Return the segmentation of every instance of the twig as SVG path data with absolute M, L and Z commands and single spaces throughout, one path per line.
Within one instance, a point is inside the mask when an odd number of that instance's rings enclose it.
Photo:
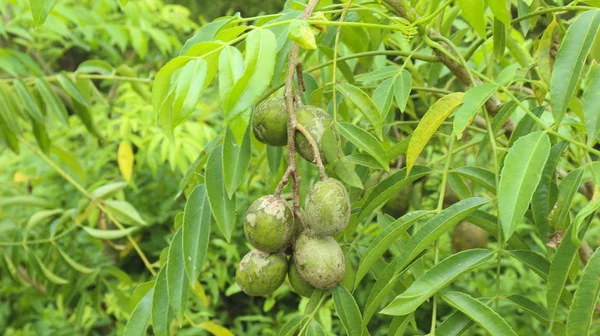
M 305 136 L 311 147 L 313 152 L 313 161 L 318 167 L 321 179 L 322 181 L 328 177 L 325 170 L 320 153 L 319 147 L 314 139 L 308 131 L 304 126 L 300 124 L 296 124 L 296 129 Z
M 302 77 L 302 66 L 299 57 L 299 46 L 295 43 L 293 43 L 290 51 L 287 72 L 285 80 L 284 96 L 286 108 L 288 115 L 288 168 L 281 181 L 276 189 L 276 195 L 280 195 L 284 185 L 288 183 L 290 175 L 293 181 L 292 188 L 293 208 L 294 216 L 301 221 L 302 226 L 305 226 L 301 216 L 300 207 L 299 191 L 300 177 L 297 170 L 296 161 L 295 136 L 295 131 L 297 126 L 296 113 L 296 104 L 301 102 L 301 94 L 304 83 Z M 310 16 L 320 0 L 310 0 L 300 18 L 305 20 Z M 293 90 L 294 76 L 298 72 L 298 82 L 300 87 L 295 95 Z

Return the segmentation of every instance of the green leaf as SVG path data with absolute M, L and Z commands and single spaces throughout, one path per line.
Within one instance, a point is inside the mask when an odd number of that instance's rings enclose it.
M 509 26 L 511 25 L 511 15 L 509 11 L 510 1 L 507 5 L 507 0 L 494 0 L 492 1 L 487 1 L 487 2 L 491 9 L 493 13 L 495 18 L 502 22 L 504 25 Z
M 55 284 L 62 285 L 68 284 L 69 282 L 68 280 L 61 277 L 52 272 L 37 256 L 30 251 L 30 255 L 34 258 L 41 270 L 45 278 L 49 280 L 51 282 Z
M 91 236 L 99 239 L 106 240 L 111 240 L 125 237 L 135 231 L 138 227 L 134 226 L 126 229 L 120 230 L 104 230 L 91 228 L 87 227 L 83 227 L 84 231 Z
M 512 133 L 509 140 L 508 147 L 512 147 L 514 143 L 520 138 L 532 132 L 533 129 L 536 125 L 535 120 L 529 115 L 524 115 L 519 122 Z M 532 109 L 532 113 L 539 118 L 546 109 L 546 106 L 539 106 Z
M 408 147 L 406 161 L 406 166 L 409 172 L 411 170 L 420 154 L 427 143 L 436 131 L 446 119 L 462 101 L 464 93 L 454 93 L 442 97 L 432 105 L 422 118 L 412 135 Z
M 451 173 L 456 173 L 480 185 L 490 192 L 495 193 L 496 191 L 496 185 L 495 176 L 493 172 L 487 169 L 481 167 L 473 166 L 465 166 L 457 168 L 451 171 Z
M 20 100 L 28 115 L 35 121 L 39 123 L 44 123 L 44 118 L 40 109 L 31 93 L 28 89 L 26 85 L 23 81 L 19 79 L 15 79 L 13 82 L 16 92 Z
M 432 169 L 425 167 L 418 166 L 408 175 L 405 167 L 392 174 L 384 180 L 379 182 L 376 186 L 368 190 L 364 198 L 364 203 L 357 219 L 360 221 L 367 217 L 375 210 L 384 204 L 397 192 L 415 180 L 430 173 Z
M 323 328 L 317 321 L 313 320 L 311 320 L 304 334 L 306 336 L 325 336 L 327 335 Z
M 546 325 L 549 323 L 548 319 L 548 315 L 546 309 L 542 306 L 538 304 L 530 299 L 524 296 L 520 295 L 511 295 L 506 298 L 527 312 L 539 321 Z
M 554 183 L 553 177 L 559 160 L 563 152 L 568 146 L 568 142 L 564 141 L 552 146 L 549 156 L 542 172 L 542 176 L 533 196 L 531 204 L 533 217 L 541 236 L 545 236 L 548 231 L 550 210 L 554 205 L 554 203 L 550 196 L 551 183 Z
M 188 289 L 188 282 L 186 281 L 185 266 L 184 261 L 182 235 L 182 229 L 180 228 L 174 235 L 168 250 L 168 256 L 166 266 L 166 273 L 167 283 L 169 302 L 181 326 L 183 318 L 187 301 Z
M 428 211 L 416 211 L 407 214 L 401 217 L 389 225 L 370 243 L 360 260 L 360 264 L 356 273 L 354 288 L 357 288 L 359 283 L 372 267 L 383 255 L 389 248 L 400 236 L 418 220 L 429 213 Z
M 42 25 L 45 21 L 47 17 L 52 9 L 56 4 L 59 0 L 29 0 L 29 2 L 33 19 L 36 28 Z
M 296 335 L 296 333 L 305 322 L 306 317 L 300 316 L 295 316 L 295 317 L 289 320 L 282 328 L 279 333 L 279 336 L 292 336 Z
M 372 135 L 361 128 L 349 123 L 337 123 L 337 129 L 341 135 L 361 150 L 364 151 L 373 157 L 384 169 L 389 170 L 388 159 L 386 156 L 386 152 L 381 143 Z
M 69 78 L 67 74 L 63 73 L 56 74 L 57 79 L 62 88 L 73 100 L 86 107 L 88 107 L 88 102 L 74 82 Z
M 362 114 L 367 118 L 373 126 L 378 139 L 383 140 L 382 129 L 382 112 L 380 112 L 373 101 L 364 91 L 357 87 L 347 83 L 341 83 L 337 85 L 338 90 L 353 104 L 357 107 Z
M 119 5 L 120 3 L 121 8 L 124 8 L 127 3 L 129 3 L 129 0 L 119 0 Z
M 376 88 L 373 93 L 373 101 L 377 108 L 381 112 L 382 120 L 386 118 L 390 110 L 394 97 L 394 81 L 393 77 L 385 80 L 380 84 Z
M 169 303 L 169 298 L 166 265 L 159 272 L 156 279 L 152 300 L 152 322 L 153 332 L 158 336 L 164 336 L 169 335 L 169 326 L 171 321 L 169 314 L 172 310 Z
M 347 335 L 352 336 L 362 336 L 362 326 L 361 328 L 362 318 L 357 304 L 351 293 L 343 286 L 338 286 L 333 289 L 333 298 L 336 311 L 343 325 Z
M 455 254 L 443 260 L 434 266 L 424 274 L 415 280 L 406 291 L 399 295 L 387 306 L 380 312 L 381 314 L 392 315 L 407 315 L 413 312 L 422 304 L 432 296 L 453 281 L 462 274 L 482 264 L 491 258 L 494 252 L 486 249 L 472 249 Z
M 486 5 L 484 0 L 459 0 L 458 3 L 462 11 L 462 16 L 473 28 L 481 37 L 486 37 L 486 25 L 485 18 L 484 14 Z
M 565 228 L 569 226 L 570 217 L 569 215 L 573 198 L 577 193 L 583 177 L 584 170 L 581 167 L 574 170 L 567 175 L 562 181 L 559 186 L 558 199 L 551 212 L 549 219 L 551 226 L 560 229 Z
M 243 183 L 246 172 L 249 166 L 251 155 L 251 125 L 245 131 L 241 144 L 239 144 L 230 128 L 227 128 L 223 145 L 223 167 L 228 167 L 223 169 L 224 184 L 229 198 L 232 198 L 239 186 Z
M 91 192 L 91 197 L 94 199 L 100 199 L 107 198 L 113 196 L 119 191 L 125 188 L 128 184 L 124 182 L 118 182 L 114 183 L 103 185 L 95 189 Z
M 397 316 L 393 318 L 388 330 L 388 336 L 401 336 L 405 335 L 406 329 L 411 321 L 411 320 L 415 320 L 413 315 L 406 315 L 404 316 Z M 447 335 L 445 334 L 439 334 L 442 335 Z M 437 333 L 437 328 L 436 331 Z
M 74 154 L 63 150 L 55 146 L 50 151 L 57 156 L 76 176 L 81 181 L 85 184 L 86 182 L 86 172 L 77 158 Z
M 600 27 L 600 10 L 591 10 L 583 13 L 575 18 L 574 22 L 569 26 L 564 39 L 560 45 L 556 58 L 552 75 L 550 89 L 551 94 L 550 98 L 555 124 L 560 124 L 574 93 L 582 71 L 585 60 Z
M 453 307 L 470 317 L 474 322 L 478 324 L 490 334 L 493 336 L 498 336 L 517 335 L 507 322 L 504 319 L 485 304 L 470 296 L 470 295 L 458 292 L 449 292 L 443 295 L 444 300 Z
M 244 70 L 244 60 L 241 52 L 236 47 L 226 46 L 219 56 L 218 74 L 219 72 L 219 94 L 222 103 L 225 103 L 231 91 L 235 84 L 243 74 Z
M 553 38 L 555 30 L 558 24 L 555 16 L 552 21 L 548 25 L 544 31 L 541 38 L 537 49 L 535 53 L 534 58 L 538 65 L 540 72 L 542 78 L 545 83 L 550 83 L 554 66 L 555 59 L 552 54 L 553 43 Z
M 46 111 L 51 113 L 55 115 L 62 123 L 68 126 L 68 115 L 65 107 L 61 100 L 57 96 L 50 85 L 42 78 L 36 78 L 35 83 L 37 89 L 45 105 Z
M 496 83 L 503 86 L 508 86 L 513 80 L 518 70 L 520 65 L 517 63 L 513 63 L 502 70 L 498 75 L 495 80 Z
M 395 100 L 401 112 L 405 110 L 412 87 L 412 82 L 411 73 L 404 69 L 395 77 L 394 88 L 394 94 Z
M 270 30 L 262 29 L 255 29 L 249 33 L 246 39 L 246 46 L 245 69 L 243 74 L 239 79 L 231 90 L 229 96 L 224 104 L 224 108 L 227 112 L 230 118 L 244 111 L 255 103 L 269 86 L 274 72 L 276 49 L 277 44 L 275 35 Z
M 360 178 L 357 174 L 354 168 L 354 164 L 339 160 L 334 163 L 334 169 L 335 173 L 339 178 L 343 182 L 348 185 L 355 188 L 364 189 L 362 182 Z
M 210 225 L 211 217 L 210 208 L 206 194 L 206 188 L 203 184 L 194 188 L 187 201 L 185 206 L 182 230 L 183 240 L 183 254 L 185 265 L 185 269 L 190 283 L 194 288 L 208 249 L 210 231 Z
M 442 322 L 436 329 L 436 334 L 447 336 L 458 336 L 464 333 L 473 325 L 473 321 L 466 315 L 460 311 L 456 311 Z
M 77 68 L 76 73 L 99 74 L 105 76 L 110 76 L 114 74 L 114 69 L 111 64 L 105 61 L 97 59 L 92 60 L 87 60 L 81 63 Z M 136 29 L 136 33 L 139 33 L 140 31 Z
M 455 111 L 453 123 L 453 133 L 459 140 L 462 136 L 463 132 L 474 117 L 479 109 L 483 106 L 490 96 L 496 91 L 497 87 L 495 84 L 485 83 L 470 89 L 465 93 L 461 104 Z
M 506 43 L 507 39 L 506 36 L 507 30 L 505 24 L 498 19 L 494 19 L 493 24 L 493 46 L 494 56 L 497 61 L 501 61 L 504 55 L 506 47 Z M 497 1 L 503 1 L 499 0 Z
M 226 194 L 223 175 L 223 145 L 218 145 L 213 150 L 209 156 L 207 164 L 205 177 L 206 179 L 206 190 L 212 214 L 221 232 L 228 242 L 230 241 L 236 218 L 236 198 L 235 193 L 231 199 Z
M 546 286 L 546 296 L 549 319 L 552 323 L 554 319 L 560 297 L 563 290 L 569 274 L 570 267 L 577 256 L 578 246 L 573 243 L 572 235 L 583 236 L 583 233 L 574 232 L 574 226 L 571 226 L 567 231 L 557 249 L 549 269 L 548 280 Z M 589 224 L 589 219 L 585 226 L 585 230 Z
M 579 233 L 581 229 L 581 225 L 583 225 L 585 219 L 596 212 L 600 207 L 600 198 L 595 193 L 594 195 L 588 204 L 587 204 L 580 210 L 576 216 L 572 225 L 573 231 Z M 572 241 L 576 246 L 581 247 L 582 243 L 580 239 L 578 234 L 576 235 L 572 235 Z
M 317 49 L 316 41 L 312 29 L 305 20 L 299 20 L 295 19 L 290 22 L 289 29 L 288 38 L 292 41 L 298 44 L 301 48 L 312 50 Z
M 134 309 L 125 327 L 124 331 L 124 335 L 131 335 L 133 336 L 138 335 L 142 336 L 146 334 L 147 329 L 150 322 L 152 303 L 152 299 L 154 291 L 154 288 L 151 288 L 143 297 L 138 303 Z
M 591 66 L 590 71 L 588 75 L 584 93 L 582 98 L 585 123 L 588 136 L 587 144 L 592 144 L 595 140 L 600 129 L 600 95 L 597 94 L 600 92 L 600 65 L 596 63 Z
M 505 241 L 510 237 L 515 230 L 517 226 L 522 220 L 532 198 L 534 192 L 541 178 L 542 172 L 550 151 L 550 141 L 547 134 L 543 132 L 534 132 L 517 140 L 506 156 L 505 163 L 501 173 L 498 191 L 498 202 L 499 216 L 505 237 Z
M 201 59 L 191 60 L 182 67 L 176 80 L 175 95 L 173 99 L 173 106 L 170 114 L 172 119 L 169 125 L 172 128 L 179 124 L 193 112 L 202 94 L 205 84 L 208 64 L 204 59 L 200 58 Z
M 56 245 L 55 246 L 59 253 L 63 258 L 72 268 L 81 273 L 88 274 L 93 272 L 97 270 L 98 269 L 93 268 L 89 268 L 77 262 L 73 259 L 66 253 Z
M 567 321 L 567 336 L 589 335 L 590 328 L 600 292 L 600 249 L 597 249 L 589 260 L 577 287 L 572 305 L 571 305 Z
M 129 203 L 125 201 L 105 200 L 103 203 L 107 211 L 114 216 L 120 221 L 125 224 L 134 225 L 147 225 L 146 221 L 142 219 L 136 209 Z

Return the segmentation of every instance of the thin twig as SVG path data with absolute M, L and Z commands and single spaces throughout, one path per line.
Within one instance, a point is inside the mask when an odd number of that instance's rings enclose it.
M 319 147 L 314 139 L 308 131 L 304 126 L 300 124 L 296 124 L 296 130 L 303 134 L 309 143 L 312 149 L 313 155 L 313 161 L 318 167 L 321 179 L 322 181 L 328 177 L 325 170 L 320 153 Z

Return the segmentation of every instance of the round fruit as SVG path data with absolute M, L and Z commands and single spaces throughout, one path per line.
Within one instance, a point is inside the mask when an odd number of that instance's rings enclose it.
M 412 189 L 412 183 L 411 183 L 394 193 L 390 199 L 386 203 L 382 208 L 383 212 L 395 218 L 398 218 L 406 214 L 409 208 Z M 365 184 L 365 191 L 390 176 L 387 172 L 378 171 L 372 175 Z M 392 169 L 391 173 L 395 173 L 398 169 Z
M 302 278 L 298 272 L 297 267 L 292 259 L 290 263 L 288 274 L 288 280 L 294 292 L 302 296 L 306 297 L 310 297 L 315 289 L 312 285 Z
M 279 197 L 271 195 L 261 197 L 252 203 L 248 209 L 246 215 L 244 222 L 244 232 L 248 240 L 256 249 L 267 252 L 273 252 L 277 251 L 286 245 L 295 233 L 295 225 L 292 210 L 285 200 Z
M 298 123 L 305 127 L 315 141 L 318 147 L 321 148 L 321 139 L 327 127 L 332 123 L 332 118 L 323 109 L 313 106 L 306 105 L 298 108 L 296 112 L 297 122 Z M 313 150 L 305 136 L 298 131 L 296 133 L 296 148 L 302 158 L 310 162 L 314 162 Z M 325 162 L 325 157 L 321 155 L 322 160 Z
M 311 236 L 304 232 L 298 238 L 294 247 L 294 261 L 297 267 L 298 274 L 314 287 L 322 289 L 330 289 L 335 287 L 342 281 L 345 271 L 345 263 L 344 256 L 340 247 L 332 237 L 321 237 Z
M 247 295 L 256 296 L 262 296 L 270 294 L 278 288 L 282 284 L 285 279 L 288 268 L 288 263 L 284 254 L 280 253 L 269 253 L 256 250 L 252 250 L 246 254 L 239 264 L 236 273 L 236 280 L 239 286 Z
M 478 248 L 486 248 L 487 246 L 488 233 L 484 230 L 477 226 L 471 223 L 466 221 L 461 221 L 454 229 L 451 235 L 451 244 L 453 252 L 458 252 L 471 249 Z
M 308 192 L 305 204 L 305 223 L 312 234 L 320 236 L 329 235 L 334 235 L 343 231 L 349 223 L 350 213 L 350 203 L 348 194 L 345 188 L 340 181 L 329 177 L 328 179 L 315 183 Z
M 448 183 L 445 190 L 443 204 L 443 208 L 446 208 L 460 201 L 459 197 L 457 195 L 452 189 Z
M 253 131 L 256 138 L 263 143 L 274 146 L 283 146 L 287 144 L 287 128 L 288 114 L 285 107 L 285 102 L 283 97 L 275 97 L 264 101 L 256 107 L 252 121 Z

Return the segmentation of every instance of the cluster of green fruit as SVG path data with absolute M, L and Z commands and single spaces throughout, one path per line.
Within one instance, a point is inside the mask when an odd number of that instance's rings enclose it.
M 245 236 L 255 249 L 246 254 L 238 265 L 236 280 L 241 289 L 248 295 L 257 296 L 267 295 L 276 290 L 284 282 L 286 275 L 293 290 L 302 296 L 310 296 L 315 289 L 332 289 L 342 281 L 345 271 L 345 259 L 340 247 L 332 236 L 341 232 L 346 228 L 349 222 L 351 207 L 347 191 L 340 181 L 332 178 L 326 178 L 312 185 L 306 197 L 303 216 L 304 226 L 295 220 L 293 211 L 286 200 L 276 195 L 263 196 L 252 203 L 248 209 L 244 221 Z M 259 141 L 271 145 L 284 146 L 287 142 L 287 112 L 282 98 L 273 98 L 264 102 L 256 108 L 253 123 L 254 134 Z M 320 108 L 309 106 L 302 106 L 297 109 L 297 121 L 307 129 L 318 144 L 326 127 L 331 123 L 331 118 Z M 299 132 L 296 136 L 297 151 L 304 158 L 311 162 L 314 154 L 307 139 Z M 284 252 L 289 245 L 293 245 L 293 253 L 289 260 Z

